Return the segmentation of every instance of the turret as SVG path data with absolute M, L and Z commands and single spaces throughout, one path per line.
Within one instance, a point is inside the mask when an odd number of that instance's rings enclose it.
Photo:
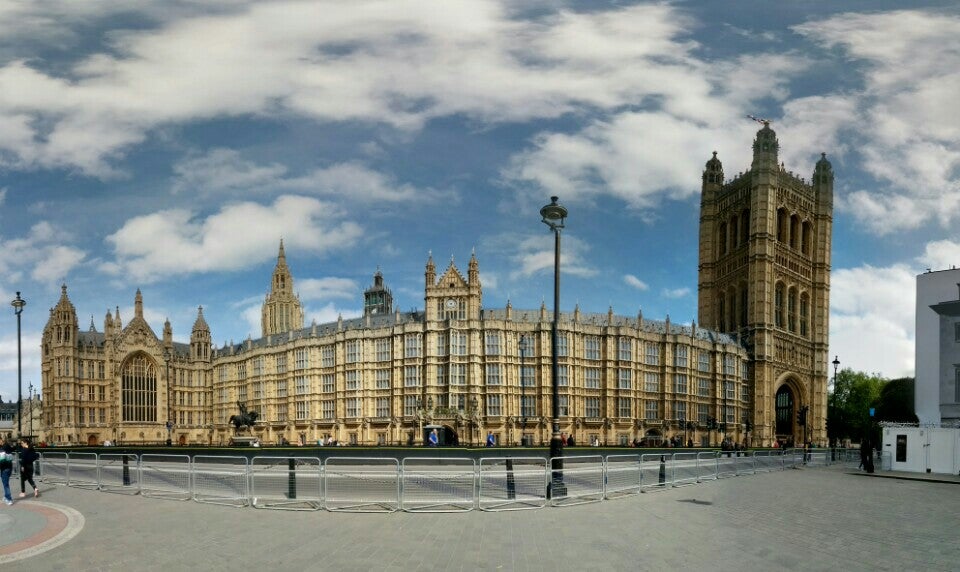
M 74 306 L 67 295 L 67 287 L 64 283 L 61 287 L 61 296 L 56 306 L 51 310 L 50 315 L 45 331 L 45 337 L 49 334 L 48 342 L 58 345 L 71 346 L 75 344 L 79 330 L 77 314 Z
M 301 329 L 303 325 L 303 310 L 299 298 L 293 293 L 293 277 L 287 265 L 283 242 L 281 238 L 276 265 L 272 276 L 270 292 L 266 296 L 262 311 L 262 335 L 266 336 Z
M 479 277 L 478 262 L 474 251 L 473 250 L 468 266 L 468 284 L 472 287 L 479 287 L 480 285 Z
M 753 158 L 751 169 L 755 171 L 766 170 L 774 170 L 779 171 L 779 161 L 778 157 L 779 145 L 776 134 L 770 127 L 769 121 L 763 121 L 764 127 L 757 134 L 753 144 Z
M 428 260 L 426 264 L 425 275 L 425 284 L 427 288 L 432 287 L 436 282 L 436 270 L 434 262 L 432 256 L 432 252 L 428 254 Z
M 210 329 L 205 320 L 203 314 L 203 309 L 200 305 L 198 308 L 198 314 L 192 329 L 191 338 L 191 360 L 197 360 L 208 361 L 211 356 L 211 338 Z

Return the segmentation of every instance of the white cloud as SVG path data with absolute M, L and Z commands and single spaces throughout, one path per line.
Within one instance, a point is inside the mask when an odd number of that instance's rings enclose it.
M 645 291 L 649 289 L 649 286 L 644 282 L 635 276 L 630 274 L 628 274 L 623 277 L 624 283 L 638 290 Z
M 342 214 L 330 204 L 308 197 L 283 195 L 269 205 L 247 202 L 231 204 L 203 219 L 186 210 L 172 209 L 130 219 L 106 240 L 115 248 L 116 260 L 102 266 L 106 272 L 133 280 L 146 282 L 198 272 L 233 270 L 272 258 L 277 240 L 282 237 L 288 245 L 300 251 L 319 254 L 351 246 L 362 238 L 362 229 L 357 223 L 343 219 Z
M 661 295 L 666 298 L 675 299 L 686 297 L 691 293 L 691 289 L 687 287 L 679 287 L 681 288 L 670 289 L 666 289 L 666 288 L 661 291 Z
M 65 280 L 73 269 L 83 262 L 87 253 L 75 247 L 63 244 L 71 240 L 70 236 L 55 229 L 49 222 L 41 221 L 33 225 L 26 237 L 3 240 L 0 236 L 0 271 L 10 283 L 23 281 L 25 272 L 33 279 L 42 282 Z
M 510 267 L 514 269 L 508 277 L 512 280 L 526 278 L 539 273 L 553 272 L 555 262 L 554 239 L 551 234 L 522 235 L 518 234 L 504 234 L 485 240 L 482 250 L 505 253 L 510 260 Z M 585 242 L 573 236 L 566 236 L 561 251 L 560 269 L 562 274 L 584 277 L 593 277 L 599 272 L 588 263 L 587 258 L 589 247 Z
M 357 300 L 360 294 L 360 289 L 356 281 L 347 278 L 325 277 L 326 278 L 297 280 L 295 284 L 295 289 L 303 301 L 338 299 L 350 299 Z
M 924 254 L 919 257 L 919 261 L 926 265 L 925 267 L 935 271 L 953 268 L 960 266 L 960 241 L 946 240 L 934 241 L 926 244 Z
M 362 310 L 355 308 L 338 308 L 332 302 L 320 308 L 308 308 L 305 312 L 305 318 L 306 326 L 315 321 L 319 324 L 329 323 L 337 321 L 341 315 L 345 320 L 362 316 Z
M 907 265 L 898 264 L 888 267 L 877 267 L 866 265 L 855 268 L 833 270 L 831 277 L 830 339 L 830 353 L 839 357 L 843 366 L 866 372 L 881 372 L 890 377 L 913 375 L 914 360 L 916 271 Z
M 844 101 L 852 101 L 856 108 L 855 121 L 845 126 L 862 141 L 857 148 L 865 170 L 885 184 L 876 189 L 856 191 L 843 206 L 874 232 L 880 234 L 919 227 L 931 219 L 947 228 L 960 214 L 960 115 L 955 113 L 956 95 L 960 90 L 960 55 L 956 39 L 960 34 L 960 18 L 935 11 L 904 10 L 895 12 L 839 15 L 798 26 L 795 30 L 828 48 L 842 48 L 853 62 L 863 63 L 863 89 L 840 97 Z
M 278 164 L 261 166 L 242 159 L 239 152 L 231 149 L 215 148 L 203 155 L 189 157 L 172 166 L 176 176 L 172 189 L 175 193 L 187 191 L 202 194 L 227 193 L 239 190 L 255 190 L 264 186 L 274 186 L 277 179 L 286 173 L 286 168 Z
M 479 0 L 448 0 L 442 9 L 415 0 L 373 1 L 343 3 L 288 0 L 212 10 L 198 5 L 182 5 L 169 16 L 147 7 L 153 28 L 105 31 L 108 50 L 95 53 L 62 70 L 48 70 L 23 59 L 0 67 L 0 155 L 8 166 L 71 167 L 92 175 L 113 175 L 111 161 L 161 126 L 224 116 L 293 114 L 320 121 L 369 121 L 413 130 L 432 118 L 461 114 L 487 123 L 555 117 L 584 108 L 613 109 L 665 96 L 670 112 L 701 120 L 719 111 L 709 94 L 727 84 L 730 93 L 740 89 L 751 98 L 781 95 L 776 72 L 788 57 L 756 56 L 729 70 L 722 65 L 703 66 L 689 57 L 697 44 L 680 38 L 690 22 L 669 4 L 644 5 L 581 13 L 564 10 L 530 19 L 513 19 L 501 4 Z M 43 2 L 31 10 L 21 5 L 17 15 L 23 19 L 46 16 Z M 87 18 L 61 9 L 67 32 Z M 736 83 L 703 78 L 711 73 L 739 78 Z M 99 25 L 113 24 L 107 17 Z

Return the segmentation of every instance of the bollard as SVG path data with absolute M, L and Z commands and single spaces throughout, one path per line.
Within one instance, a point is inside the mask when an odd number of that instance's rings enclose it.
M 659 471 L 659 482 L 660 486 L 665 486 L 666 478 L 666 474 L 665 455 L 661 455 Z
M 513 469 L 513 465 L 512 458 L 507 457 L 506 461 L 507 479 L 507 497 L 512 500 L 515 499 L 515 483 Z
M 122 461 L 122 478 L 124 486 L 130 486 L 130 478 L 128 460 L 128 456 L 123 454 Z
M 295 464 L 296 462 L 294 458 L 288 458 L 288 499 L 296 499 L 296 479 Z

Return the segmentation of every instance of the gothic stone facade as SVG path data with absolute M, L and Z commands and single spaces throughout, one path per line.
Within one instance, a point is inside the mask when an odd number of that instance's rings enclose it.
M 261 337 L 215 348 L 201 307 L 187 343 L 174 342 L 169 321 L 159 338 L 143 318 L 143 296 L 137 290 L 134 318 L 124 326 L 118 310 L 105 316 L 102 334 L 93 326 L 81 332 L 65 286 L 44 331 L 42 345 L 44 418 L 47 440 L 59 443 L 160 443 L 228 443 L 235 431 L 228 421 L 240 402 L 261 415 L 252 433 L 265 442 L 312 442 L 330 436 L 345 444 L 420 444 L 431 425 L 462 444 L 481 443 L 489 430 L 501 444 L 548 444 L 553 382 L 559 384 L 561 428 L 581 445 L 596 440 L 611 445 L 676 437 L 715 445 L 722 438 L 768 446 L 776 438 L 802 438 L 794 416 L 802 405 L 810 408 L 807 437 L 822 442 L 825 438 L 827 323 L 833 173 L 825 158 L 818 162 L 811 185 L 778 166 L 776 136 L 767 124 L 756 136 L 752 169 L 726 183 L 717 157 L 709 161 L 703 176 L 700 240 L 699 321 L 702 327 L 612 314 L 563 313 L 559 318 L 558 380 L 551 380 L 551 315 L 542 304 L 537 310 L 484 309 L 477 257 L 471 256 L 465 277 L 452 261 L 439 277 L 431 256 L 425 267 L 424 311 L 402 313 L 392 309 L 392 297 L 378 271 L 365 295 L 363 317 L 306 327 L 282 244 L 264 305 Z M 707 426 L 712 418 L 725 424 L 723 434 Z

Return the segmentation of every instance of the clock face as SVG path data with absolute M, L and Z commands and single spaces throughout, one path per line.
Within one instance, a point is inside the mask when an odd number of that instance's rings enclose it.
M 451 298 L 446 300 L 445 304 L 447 308 L 452 309 L 456 307 L 458 302 L 454 299 Z

